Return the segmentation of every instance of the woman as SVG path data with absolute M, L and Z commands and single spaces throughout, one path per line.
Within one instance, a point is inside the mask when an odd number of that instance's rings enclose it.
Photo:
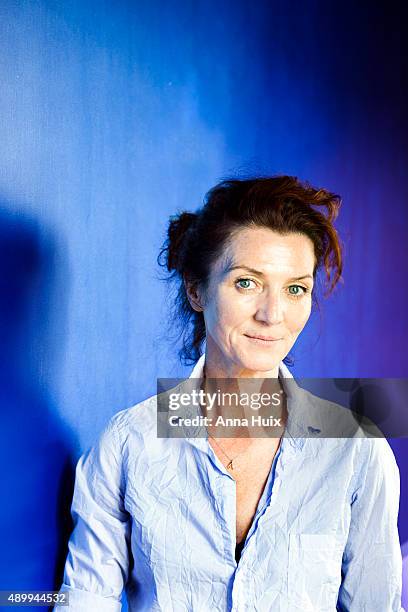
M 309 318 L 319 270 L 325 271 L 329 293 L 342 276 L 341 244 L 333 224 L 340 204 L 338 196 L 302 183 L 293 177 L 279 177 L 223 181 L 209 192 L 204 206 L 196 213 L 183 213 L 172 219 L 160 260 L 180 283 L 177 303 L 184 327 L 193 331 L 184 337 L 183 356 L 197 362 L 189 378 L 204 390 L 220 379 L 283 390 L 275 434 L 261 435 L 217 435 L 213 424 L 207 424 L 205 437 L 176 435 L 168 438 L 157 436 L 157 395 L 114 415 L 96 445 L 78 461 L 72 511 L 75 527 L 71 536 L 62 592 L 68 592 L 72 610 L 121 610 L 120 597 L 125 586 L 130 610 L 219 611 L 400 611 L 401 558 L 397 528 L 400 474 L 386 439 L 366 437 L 354 428 L 349 435 L 328 435 L 321 417 L 316 427 L 316 410 L 323 402 L 297 386 L 283 363 Z M 211 408 L 203 402 L 198 414 L 208 416 Z M 212 415 L 222 414 L 224 407 L 215 403 Z M 199 354 L 205 339 L 205 354 Z

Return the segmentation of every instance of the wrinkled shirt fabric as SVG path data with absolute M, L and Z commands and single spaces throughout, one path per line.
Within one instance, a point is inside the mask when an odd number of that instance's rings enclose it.
M 238 564 L 235 559 L 236 535 L 236 482 L 215 454 L 206 437 L 157 438 L 157 395 L 114 415 L 94 446 L 82 455 L 77 465 L 74 495 L 71 511 L 74 522 L 61 592 L 69 592 L 70 607 L 56 605 L 54 611 L 115 612 L 121 610 L 121 594 L 126 589 L 129 611 L 200 612 L 400 612 L 402 560 L 397 527 L 399 496 L 399 471 L 392 451 L 386 439 L 362 435 L 344 438 L 311 437 L 309 432 L 319 432 L 311 409 L 320 399 L 295 384 L 296 393 L 288 392 L 288 429 L 297 435 L 284 435 L 273 462 Z M 203 354 L 189 376 L 198 380 L 202 377 L 205 357 Z M 280 363 L 279 375 L 286 392 L 285 380 L 294 379 L 285 365 Z

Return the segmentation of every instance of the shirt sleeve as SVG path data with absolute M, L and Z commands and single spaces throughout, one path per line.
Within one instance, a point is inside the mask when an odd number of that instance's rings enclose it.
M 112 417 L 96 444 L 81 457 L 77 464 L 73 499 L 71 509 L 74 527 L 68 546 L 68 554 L 64 571 L 64 579 L 59 593 L 68 592 L 69 606 L 55 606 L 53 611 L 64 612 L 71 609 L 77 612 L 88 612 L 93 609 L 102 612 L 116 612 L 121 610 L 121 595 L 128 576 L 130 541 L 130 518 L 124 507 L 122 467 L 122 452 L 115 417 Z
M 382 438 L 363 439 L 364 446 L 368 445 L 369 453 L 361 451 L 366 457 L 362 478 L 353 494 L 351 505 L 351 519 L 348 539 L 343 556 L 342 571 L 342 583 L 340 588 L 337 609 L 341 612 L 371 612 L 376 609 L 385 612 L 405 612 L 401 606 L 402 572 L 402 558 L 397 525 L 400 488 L 399 472 L 394 455 L 386 439 Z

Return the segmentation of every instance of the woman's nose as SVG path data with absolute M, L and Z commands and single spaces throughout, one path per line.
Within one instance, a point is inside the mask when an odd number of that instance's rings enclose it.
M 283 319 L 283 302 L 281 294 L 277 292 L 271 292 L 268 294 L 263 295 L 258 305 L 255 317 L 256 320 L 271 324 L 281 323 Z

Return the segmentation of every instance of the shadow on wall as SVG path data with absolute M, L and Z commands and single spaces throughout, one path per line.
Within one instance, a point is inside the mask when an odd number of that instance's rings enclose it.
M 55 360 L 50 340 L 54 335 L 58 341 L 52 295 L 64 295 L 63 287 L 53 286 L 58 275 L 55 269 L 56 255 L 55 248 L 36 223 L 11 210 L 11 206 L 0 203 L 0 210 L 0 435 L 0 467 L 2 500 L 0 507 L 0 590 L 58 590 L 61 583 L 69 536 L 72 526 L 69 519 L 74 477 L 73 434 L 61 421 L 47 391 L 52 370 L 50 366 Z

